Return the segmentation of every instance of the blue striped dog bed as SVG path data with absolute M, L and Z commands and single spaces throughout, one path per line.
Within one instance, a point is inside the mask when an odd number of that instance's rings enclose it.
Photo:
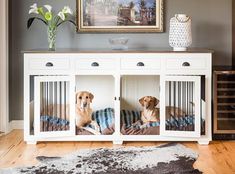
M 111 127 L 114 123 L 114 109 L 112 108 L 106 108 L 102 110 L 98 110 L 92 113 L 92 120 L 96 121 L 100 127 L 101 131 L 101 133 L 106 129 Z M 87 126 L 91 128 L 95 129 L 90 125 Z
M 141 116 L 140 111 L 126 110 L 122 110 L 121 113 L 121 125 L 125 125 L 125 128 L 133 128 L 140 129 L 141 123 L 142 122 L 137 122 L 141 120 Z M 194 120 L 194 116 L 188 115 L 190 116 L 186 116 L 182 117 L 181 116 L 177 117 L 171 116 L 171 118 L 167 120 L 166 121 L 166 126 L 170 128 L 171 127 L 177 129 L 181 129 L 189 126 L 193 126 L 195 121 Z M 160 126 L 160 122 L 153 122 L 149 123 L 143 127 L 141 128 L 145 128 L 154 127 Z
M 160 122 L 152 122 L 147 124 L 143 127 L 140 126 L 142 126 L 141 122 L 137 122 L 141 120 L 141 118 L 140 111 L 126 110 L 121 110 L 121 125 L 125 125 L 125 128 L 131 128 L 140 129 L 140 127 L 143 128 L 155 127 L 160 126 Z M 138 123 L 136 124 L 133 123 Z
M 114 109 L 112 108 L 106 108 L 102 110 L 98 110 L 92 113 L 92 120 L 96 121 L 100 127 L 101 133 L 106 129 L 111 127 L 113 125 L 114 121 Z M 43 124 L 43 130 L 46 131 L 52 130 L 54 127 L 54 131 L 59 131 L 57 130 L 65 129 L 65 130 L 69 129 L 69 121 L 61 119 L 56 117 L 48 116 L 41 116 L 40 119 Z M 91 125 L 88 125 L 86 126 L 94 129 Z M 51 127 L 53 128 L 50 128 Z

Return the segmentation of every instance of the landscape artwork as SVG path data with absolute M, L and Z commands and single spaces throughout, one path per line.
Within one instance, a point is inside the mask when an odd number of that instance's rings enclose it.
M 78 30 L 90 32 L 93 31 L 100 32 L 98 31 L 133 32 L 162 32 L 162 0 L 78 0 Z

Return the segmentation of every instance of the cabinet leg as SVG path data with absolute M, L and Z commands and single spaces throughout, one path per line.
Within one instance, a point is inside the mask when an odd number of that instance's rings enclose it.
M 201 145 L 209 145 L 210 141 L 208 140 L 198 140 L 198 144 Z
M 123 143 L 123 141 L 122 141 L 116 140 L 118 141 L 113 141 L 113 144 L 116 145 L 122 145 Z
M 37 141 L 27 141 L 27 143 L 26 141 L 27 145 L 37 145 Z

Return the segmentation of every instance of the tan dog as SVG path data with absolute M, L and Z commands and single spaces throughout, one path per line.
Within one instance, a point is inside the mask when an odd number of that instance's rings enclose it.
M 155 122 L 160 121 L 159 114 L 159 108 L 156 108 L 157 104 L 158 106 L 159 100 L 157 98 L 150 96 L 146 96 L 144 97 L 140 99 L 139 98 L 139 103 L 142 105 L 143 109 L 143 111 L 141 113 L 141 119 L 143 122 L 143 126 L 150 122 Z
M 171 116 L 178 117 L 184 117 L 186 114 L 184 111 L 177 107 L 167 106 L 166 107 L 166 118 L 167 120 L 171 118 Z
M 93 133 L 93 134 L 98 135 L 100 134 L 100 128 L 99 126 L 96 122 L 92 120 L 92 110 L 90 106 L 90 102 L 91 104 L 94 97 L 94 95 L 89 92 L 86 91 L 76 92 L 76 124 L 77 128 L 81 129 L 81 128 Z M 94 126 L 95 128 L 95 130 L 90 128 L 84 127 L 89 124 L 90 124 Z

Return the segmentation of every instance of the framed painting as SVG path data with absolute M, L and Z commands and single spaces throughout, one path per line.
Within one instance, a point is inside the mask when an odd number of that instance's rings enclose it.
M 77 0 L 77 18 L 78 32 L 163 32 L 163 0 Z

